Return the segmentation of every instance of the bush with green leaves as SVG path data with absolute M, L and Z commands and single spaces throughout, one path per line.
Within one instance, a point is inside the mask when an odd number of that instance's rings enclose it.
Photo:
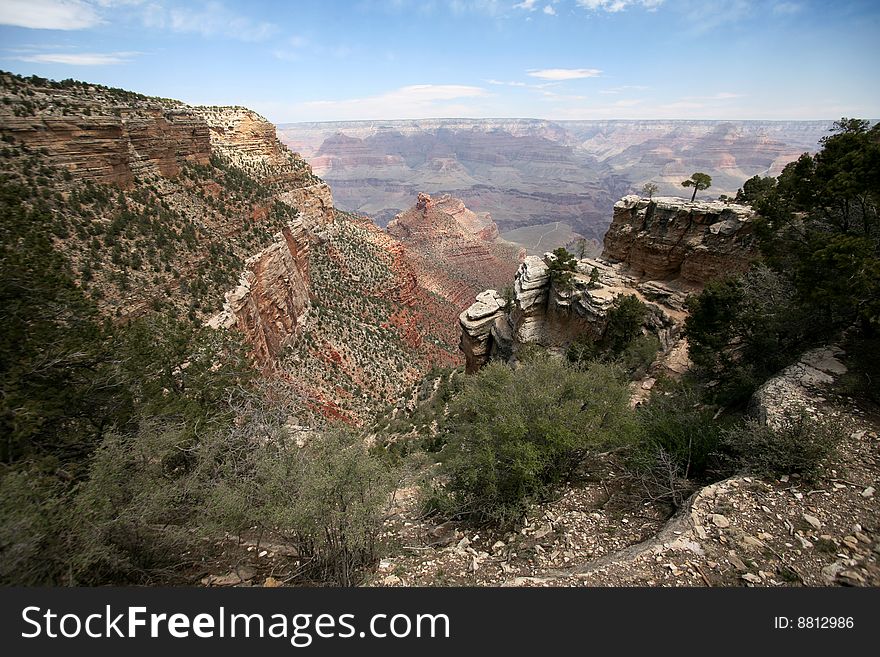
M 443 454 L 444 470 L 448 480 L 444 490 L 436 492 L 431 503 L 443 513 L 480 522 L 511 523 L 520 518 L 531 503 L 542 499 L 570 474 L 575 466 L 590 450 L 628 443 L 635 434 L 634 414 L 630 408 L 628 389 L 618 368 L 610 364 L 593 363 L 582 369 L 545 356 L 532 358 L 513 369 L 501 363 L 491 363 L 465 382 L 462 392 L 451 401 L 448 423 L 448 444 Z
M 843 435 L 843 428 L 834 421 L 812 417 L 803 409 L 791 409 L 773 426 L 751 418 L 738 425 L 727 429 L 722 434 L 721 445 L 737 471 L 772 477 L 797 474 L 809 480 L 814 479 L 823 472 Z
M 643 376 L 653 361 L 660 346 L 660 342 L 656 335 L 643 333 L 643 327 L 649 312 L 649 308 L 634 295 L 617 295 L 608 313 L 607 323 L 602 336 L 597 339 L 592 333 L 585 333 L 572 341 L 567 350 L 566 357 L 571 363 L 585 363 L 595 359 L 618 362 L 631 377 Z
M 763 265 L 756 265 L 746 274 L 737 278 L 709 283 L 700 295 L 689 298 L 688 307 L 690 314 L 685 323 L 685 333 L 689 341 L 690 357 L 706 378 L 718 381 L 713 391 L 714 400 L 727 404 L 745 403 L 760 383 L 784 367 L 811 342 L 811 311 L 798 303 L 794 289 L 787 277 Z
M 638 409 L 640 440 L 631 452 L 630 467 L 645 491 L 648 499 L 670 503 L 674 507 L 680 506 L 695 487 L 694 481 L 706 480 L 715 463 L 721 437 L 721 428 L 714 419 L 712 410 L 701 403 L 699 389 L 684 383 L 669 385 L 658 384 L 650 400 Z

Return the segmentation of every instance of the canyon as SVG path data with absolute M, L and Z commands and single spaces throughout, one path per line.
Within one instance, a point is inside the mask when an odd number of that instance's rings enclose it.
M 488 214 L 471 212 L 460 199 L 411 196 L 410 205 L 387 232 L 368 219 L 337 210 L 330 187 L 314 173 L 306 161 L 281 143 L 271 122 L 244 107 L 197 107 L 84 83 L 60 83 L 1 74 L 5 102 L 0 108 L 0 134 L 6 146 L 8 180 L 43 185 L 54 220 L 46 229 L 56 250 L 67 258 L 76 280 L 106 317 L 122 323 L 158 312 L 240 335 L 265 375 L 283 380 L 304 401 L 310 423 L 337 420 L 358 424 L 395 401 L 433 365 L 451 366 L 460 360 L 456 319 L 461 307 L 481 289 L 499 285 L 513 275 L 522 254 L 499 239 L 497 226 Z
M 303 156 L 333 188 L 338 207 L 372 216 L 382 225 L 407 206 L 417 192 L 455 195 L 476 212 L 491 212 L 502 235 L 535 256 L 583 237 L 591 244 L 590 255 L 598 255 L 609 220 L 609 208 L 624 195 L 641 192 L 643 184 L 654 181 L 660 195 L 681 195 L 680 182 L 697 170 L 712 175 L 712 187 L 700 197 L 733 196 L 746 179 L 754 175 L 777 175 L 784 165 L 806 151 L 816 151 L 819 139 L 827 134 L 831 124 L 823 121 L 688 121 L 642 120 L 550 121 L 526 119 L 439 119 L 427 120 L 280 124 L 278 130 L 281 140 Z

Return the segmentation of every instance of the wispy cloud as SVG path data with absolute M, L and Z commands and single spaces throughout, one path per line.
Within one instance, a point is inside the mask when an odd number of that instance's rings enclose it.
M 485 81 L 489 84 L 499 86 L 527 87 L 528 86 L 525 82 L 515 81 L 504 81 L 493 79 L 489 79 Z
M 548 15 L 555 16 L 556 14 L 556 10 L 552 7 L 554 6 L 547 4 L 549 5 L 545 5 L 543 9 L 543 13 Z
M 772 9 L 773 13 L 779 15 L 789 15 L 798 13 L 803 9 L 802 5 L 796 2 L 779 2 L 774 5 Z
M 19 61 L 49 64 L 58 64 L 76 66 L 102 66 L 126 63 L 141 52 L 130 52 L 96 53 L 41 53 L 17 56 L 12 58 Z
M 659 6 L 663 4 L 664 0 L 577 0 L 578 5 L 592 11 L 604 11 L 614 13 L 622 11 L 628 7 L 633 6 L 640 6 L 649 10 L 656 10 Z
M 721 91 L 707 96 L 688 96 L 682 99 L 686 101 L 702 101 L 725 100 L 739 98 L 743 97 L 743 94 L 725 91 Z
M 248 42 L 263 42 L 277 35 L 280 30 L 273 22 L 257 21 L 232 11 L 219 2 L 211 1 L 179 7 L 167 8 L 157 4 L 150 4 L 145 10 L 142 17 L 145 27 L 169 30 L 176 33 L 192 33 L 207 37 L 221 36 Z
M 467 112 L 469 106 L 460 102 L 491 96 L 486 90 L 480 87 L 464 85 L 448 85 L 422 84 L 402 87 L 385 93 L 369 97 L 338 100 L 323 100 L 300 103 L 300 109 L 312 112 L 319 112 L 323 120 L 348 119 L 355 117 L 364 119 L 417 118 L 452 116 L 459 112 Z
M 531 70 L 527 72 L 529 76 L 547 80 L 560 81 L 598 77 L 602 74 L 599 69 L 588 69 L 584 68 L 574 69 L 552 68 L 554 69 L 547 69 Z
M 600 90 L 599 93 L 603 95 L 614 95 L 622 93 L 626 91 L 642 91 L 650 89 L 650 87 L 645 85 L 622 85 L 616 87 Z
M 537 8 L 537 0 L 524 0 L 517 4 L 513 5 L 513 9 L 520 9 L 528 11 L 535 11 Z
M 79 0 L 3 0 L 0 4 L 0 24 L 33 29 L 72 30 L 81 30 L 99 25 L 103 21 L 93 6 Z
M 726 30 L 736 23 L 754 16 L 757 10 L 753 0 L 682 0 L 676 5 L 676 9 L 682 16 L 687 18 L 688 31 L 693 33 L 700 34 L 719 28 Z

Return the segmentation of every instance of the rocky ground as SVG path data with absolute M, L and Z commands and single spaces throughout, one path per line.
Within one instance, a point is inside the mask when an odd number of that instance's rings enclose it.
M 397 491 L 385 529 L 392 553 L 381 562 L 371 584 L 378 586 L 778 586 L 880 585 L 880 509 L 876 491 L 880 470 L 880 415 L 875 408 L 835 393 L 830 372 L 840 373 L 842 364 L 826 349 L 819 359 L 811 352 L 804 360 L 770 381 L 764 389 L 796 391 L 813 415 L 834 420 L 844 436 L 826 473 L 810 483 L 795 476 L 769 480 L 739 475 L 707 486 L 696 492 L 671 519 L 663 506 L 644 500 L 634 482 L 625 475 L 612 452 L 593 459 L 555 501 L 536 507 L 516 531 L 502 534 L 448 522 L 436 526 L 419 515 L 418 488 L 406 485 Z M 765 394 L 764 401 L 770 408 L 785 401 Z M 815 370 L 816 363 L 829 370 Z

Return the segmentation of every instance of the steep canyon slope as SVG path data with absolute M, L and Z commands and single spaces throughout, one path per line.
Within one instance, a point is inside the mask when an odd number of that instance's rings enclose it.
M 66 262 L 76 285 L 89 295 L 102 315 L 118 323 L 154 313 L 241 334 L 261 368 L 286 381 L 319 417 L 332 417 L 357 422 L 391 403 L 432 365 L 458 362 L 456 321 L 459 303 L 514 269 L 516 253 L 509 250 L 508 272 L 495 260 L 489 278 L 455 270 L 470 263 L 464 255 L 444 270 L 445 283 L 427 285 L 417 238 L 405 245 L 366 219 L 335 211 L 332 192 L 303 159 L 279 142 L 271 122 L 243 107 L 191 107 L 178 102 L 72 81 L 59 82 L 1 74 L 3 103 L 0 107 L 4 188 L 46 219 L 41 231 Z M 493 254 L 496 230 L 492 221 L 448 200 L 449 219 L 457 229 L 454 239 L 439 240 L 453 252 Z

